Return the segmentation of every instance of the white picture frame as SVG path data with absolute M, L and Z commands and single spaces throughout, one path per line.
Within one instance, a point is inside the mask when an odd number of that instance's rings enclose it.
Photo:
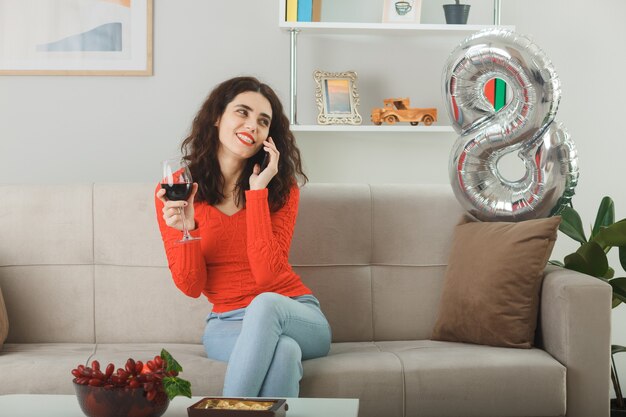
M 73 0 L 51 1 L 0 0 L 0 11 L 6 14 L 4 24 L 0 26 L 0 40 L 4 41 L 4 48 L 0 48 L 0 75 L 83 75 L 152 76 L 152 60 L 153 0 L 107 0 L 95 1 Z
M 357 75 L 355 71 L 335 72 L 328 72 L 317 70 L 313 73 L 316 84 L 315 96 L 317 105 L 319 112 L 317 119 L 318 124 L 328 125 L 331 124 L 346 124 L 357 125 L 361 124 L 362 119 L 358 112 L 358 108 L 360 100 L 356 85 Z
M 383 5 L 383 12 L 382 23 L 396 23 L 419 24 L 421 16 L 421 4 L 422 0 L 384 0 Z

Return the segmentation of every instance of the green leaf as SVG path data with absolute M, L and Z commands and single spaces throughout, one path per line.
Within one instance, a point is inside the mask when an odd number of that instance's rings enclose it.
M 623 302 L 626 302 L 626 277 L 621 277 L 619 278 L 615 278 L 608 281 L 613 288 L 613 295 L 619 299 Z
M 169 352 L 164 349 L 162 349 L 160 357 L 165 361 L 166 365 L 165 369 L 166 373 L 175 372 L 174 375 L 163 377 L 163 385 L 167 395 L 170 400 L 179 395 L 182 395 L 191 398 L 191 386 L 190 382 L 177 376 L 177 373 L 183 371 L 182 367 L 173 357 Z
M 587 241 L 584 232 L 581 219 L 578 213 L 572 208 L 567 206 L 563 208 L 560 214 L 562 218 L 559 228 L 559 230 L 571 238 L 581 243 L 586 243 Z
M 190 382 L 181 378 L 177 377 L 168 377 L 163 377 L 163 384 L 166 394 L 171 401 L 174 397 L 181 395 L 191 398 L 192 395 L 191 390 L 191 386 Z
M 565 268 L 578 271 L 599 278 L 604 277 L 608 270 L 608 261 L 606 255 L 598 243 L 592 241 L 584 244 L 575 252 L 565 257 L 564 261 Z
M 620 246 L 626 246 L 626 221 L 622 220 L 607 227 L 601 227 L 600 230 L 594 238 L 593 240 L 597 242 L 603 249 L 609 247 Z
M 614 354 L 622 352 L 626 352 L 626 347 L 619 345 L 611 345 L 611 354 Z
M 614 296 L 613 295 L 612 302 L 612 308 L 614 308 L 618 306 L 622 303 L 620 299 Z
M 619 257 L 621 265 L 624 270 L 626 270 L 626 245 L 624 245 L 619 247 Z
M 184 371 L 181 365 L 175 360 L 169 352 L 164 349 L 162 349 L 161 353 L 161 357 L 166 363 L 166 372 L 173 371 L 180 372 Z
M 606 273 L 603 277 L 603 278 L 610 279 L 614 277 L 615 272 L 613 268 L 609 266 Z
M 590 274 L 591 268 L 586 260 L 581 255 L 576 252 L 567 255 L 564 259 L 564 267 L 568 269 L 591 275 Z
M 592 231 L 592 237 L 596 235 L 600 230 L 601 227 L 606 227 L 614 223 L 614 204 L 613 200 L 609 196 L 605 196 L 602 200 L 597 213 L 594 225 Z

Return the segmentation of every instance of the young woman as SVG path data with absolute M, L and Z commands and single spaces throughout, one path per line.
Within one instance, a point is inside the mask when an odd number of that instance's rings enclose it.
M 203 341 L 208 358 L 228 362 L 223 392 L 223 396 L 254 397 L 298 397 L 303 360 L 328 355 L 331 338 L 330 328 L 317 300 L 287 262 L 298 207 L 299 193 L 297 178 L 308 180 L 302 171 L 300 155 L 279 99 L 270 87 L 251 77 L 238 77 L 223 82 L 213 90 L 194 119 L 191 133 L 183 142 L 181 148 L 195 182 L 188 201 L 167 201 L 164 189 L 156 192 L 157 216 L 172 276 L 177 287 L 190 297 L 198 297 L 203 293 L 214 306 L 207 320 Z M 202 239 L 181 244 L 182 209 L 191 235 Z

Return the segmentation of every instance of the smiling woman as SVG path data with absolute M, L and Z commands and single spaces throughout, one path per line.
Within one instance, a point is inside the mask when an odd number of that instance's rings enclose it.
M 255 155 L 260 149 L 268 138 L 269 129 L 272 111 L 270 102 L 262 94 L 252 91 L 248 91 L 239 94 L 227 105 L 223 115 L 219 118 L 217 123 L 219 140 L 221 145 L 218 149 L 218 159 L 225 162 L 230 159 L 229 164 L 238 164 L 237 157 L 247 159 Z
M 230 195 L 238 207 L 244 207 L 246 203 L 245 191 L 251 187 L 250 181 L 256 164 L 261 165 L 265 155 L 269 155 L 269 172 L 259 174 L 268 182 L 262 186 L 267 186 L 270 206 L 274 212 L 285 204 L 291 187 L 300 180 L 303 184 L 307 179 L 302 169 L 300 153 L 279 99 L 270 87 L 251 77 L 238 77 L 222 83 L 215 88 L 204 103 L 195 118 L 189 135 L 182 143 L 181 150 L 190 167 L 193 176 L 198 182 L 198 194 L 195 201 L 204 201 L 211 205 L 217 205 Z M 277 171 L 273 177 L 268 177 L 272 169 Z M 223 159 L 227 155 L 230 159 Z
M 287 259 L 298 210 L 299 196 L 298 180 L 304 183 L 307 179 L 302 171 L 300 155 L 281 103 L 271 88 L 252 77 L 238 77 L 221 83 L 211 93 L 194 119 L 190 135 L 183 141 L 181 149 L 195 180 L 190 197 L 185 201 L 170 201 L 159 188 L 156 194 L 156 205 L 159 225 L 173 279 L 178 288 L 188 296 L 199 297 L 202 293 L 214 306 L 207 320 L 203 341 L 207 355 L 212 359 L 228 362 L 223 395 L 241 397 L 297 397 L 302 376 L 302 360 L 325 356 L 330 349 L 331 331 L 317 300 L 293 270 Z M 177 244 L 184 219 L 192 219 L 187 224 L 192 236 L 202 238 L 183 245 Z

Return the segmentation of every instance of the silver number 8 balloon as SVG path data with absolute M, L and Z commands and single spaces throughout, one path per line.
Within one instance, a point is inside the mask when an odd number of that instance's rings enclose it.
M 571 200 L 578 178 L 577 151 L 567 132 L 554 121 L 560 98 L 560 82 L 551 63 L 542 50 L 527 38 L 508 30 L 495 28 L 484 30 L 469 37 L 458 46 L 449 57 L 443 74 L 446 108 L 454 128 L 460 135 L 452 150 L 449 168 L 450 179 L 455 195 L 465 209 L 481 221 L 518 221 L 555 215 Z M 509 87 L 513 97 L 497 112 L 484 94 L 485 84 L 495 78 L 502 79 Z M 510 152 L 516 152 L 524 163 L 526 172 L 521 179 L 512 181 L 503 177 L 498 169 L 498 160 Z

